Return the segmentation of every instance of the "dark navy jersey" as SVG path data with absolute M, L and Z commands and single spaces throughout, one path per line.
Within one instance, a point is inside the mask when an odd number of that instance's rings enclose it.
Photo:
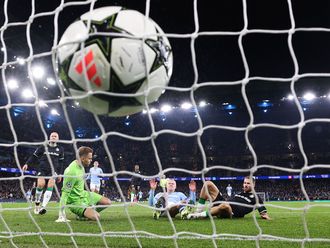
M 54 167 L 54 171 L 58 174 L 63 174 L 63 170 L 64 152 L 63 148 L 58 146 L 54 146 L 47 145 L 48 150 L 46 153 L 45 147 L 42 145 L 37 148 L 31 157 L 27 160 L 26 164 L 29 166 L 32 164 L 39 164 L 39 170 L 48 171 L 46 172 L 51 172 L 51 163 L 50 165 L 47 155 L 48 152 Z
M 138 186 L 140 186 L 142 181 L 142 178 L 141 178 L 137 176 L 132 176 L 131 181 L 131 185 Z M 137 172 L 133 172 L 140 175 L 141 175 L 141 172 L 139 171 Z
M 253 211 L 253 207 L 256 203 L 256 196 L 251 192 L 240 192 L 242 193 L 235 194 L 233 198 L 230 201 L 230 205 L 232 209 L 233 215 L 233 217 L 243 217 L 247 214 Z M 265 213 L 267 212 L 266 207 L 262 206 L 258 208 L 259 213 Z M 263 202 L 261 198 L 257 196 L 259 200 L 259 204 L 263 204 Z M 235 203 L 239 203 L 247 205 L 251 205 L 249 206 L 244 206 L 235 204 Z

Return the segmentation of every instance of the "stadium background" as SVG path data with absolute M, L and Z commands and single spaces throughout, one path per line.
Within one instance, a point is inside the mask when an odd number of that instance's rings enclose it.
M 196 52 L 197 74 L 193 71 L 191 37 L 170 38 L 174 55 L 174 72 L 169 85 L 180 88 L 191 87 L 195 79 L 200 84 L 213 81 L 231 81 L 242 80 L 246 74 L 238 44 L 239 32 L 244 25 L 242 1 L 220 1 L 217 8 L 210 8 L 214 3 L 210 1 L 198 1 L 198 30 L 194 20 L 193 1 L 155 1 L 150 3 L 150 16 L 169 34 L 188 34 L 196 31 L 200 33 L 194 41 L 194 52 Z M 297 124 L 300 120 L 298 108 L 290 97 L 290 78 L 295 74 L 294 65 L 287 45 L 287 34 L 248 33 L 243 38 L 243 45 L 251 76 L 286 78 L 285 82 L 252 79 L 245 88 L 253 113 L 254 123 L 271 123 L 287 125 Z M 193 93 L 198 108 L 191 107 L 190 92 L 169 90 L 149 107 L 155 111 L 152 115 L 156 131 L 167 129 L 188 133 L 197 132 L 199 128 L 196 116 L 197 109 L 204 125 L 222 125 L 246 128 L 250 119 L 241 91 L 241 84 L 228 86 L 210 86 L 200 87 Z M 249 139 L 255 150 L 259 165 L 265 164 L 278 166 L 279 170 L 265 168 L 257 170 L 256 175 L 289 175 L 298 173 L 288 173 L 280 168 L 301 169 L 305 163 L 297 139 L 297 129 L 257 128 L 249 132 Z M 34 103 L 35 98 L 21 95 L 25 89 L 31 89 L 27 63 L 19 63 L 2 68 L 8 81 L 15 78 L 20 88 L 10 90 L 10 99 L 6 96 L 1 78 L 0 105 L 14 104 L 9 110 L 18 142 L 39 142 L 44 140 L 34 106 L 14 106 L 20 103 Z M 206 128 L 201 137 L 207 160 L 207 167 L 222 165 L 245 169 L 252 168 L 253 158 L 244 138 L 244 132 L 213 128 Z M 166 133 L 158 136 L 155 140 L 163 169 L 180 168 L 196 171 L 203 170 L 202 155 L 195 135 L 187 137 Z M 135 163 L 140 164 L 144 175 L 150 176 L 160 172 L 150 141 L 134 141 L 111 134 L 107 140 L 117 171 L 131 171 Z M 329 73 L 329 43 L 330 36 L 328 32 L 296 32 L 293 37 L 293 47 L 298 60 L 299 73 Z M 303 76 L 294 85 L 306 120 L 313 118 L 329 118 L 330 96 L 328 77 Z M 101 132 L 93 116 L 68 100 L 67 107 L 78 145 L 87 144 L 95 149 L 96 159 L 100 161 L 104 172 L 111 173 L 109 162 L 100 138 Z M 286 1 L 248 1 L 248 29 L 264 29 L 281 30 L 291 28 Z M 304 126 L 302 134 L 303 147 L 310 165 L 329 164 L 330 131 L 329 123 L 311 122 Z M 74 158 L 73 146 L 66 142 L 72 140 L 63 112 L 63 107 L 58 101 L 39 108 L 46 132 L 57 130 L 64 141 L 66 165 Z M 303 27 L 320 27 L 329 28 L 330 23 L 328 16 L 329 4 L 320 1 L 313 5 L 304 1 L 292 1 L 296 28 Z M 127 117 L 119 118 L 100 117 L 107 132 L 113 131 L 140 137 L 150 136 L 152 131 L 148 117 L 144 112 Z M 30 32 L 34 55 L 51 51 L 54 37 L 53 16 L 45 16 L 33 19 Z M 25 32 L 26 25 L 13 25 L 3 31 L 8 63 L 29 57 L 29 48 Z M 31 64 L 42 68 L 44 76 L 34 78 L 39 96 L 44 100 L 55 100 L 60 95 L 59 88 L 55 85 L 50 53 L 33 59 Z M 17 163 L 23 164 L 36 146 L 23 144 L 16 146 L 1 146 L 0 155 L 1 167 L 18 168 Z M 30 1 L 19 2 L 20 8 L 15 8 L 19 1 L 8 1 L 7 12 L 9 22 L 22 22 L 27 20 L 31 13 Z M 90 8 L 86 6 L 71 6 L 62 10 L 59 16 L 59 38 L 67 25 Z M 13 143 L 14 138 L 5 108 L 0 108 L 0 143 L 7 145 Z M 309 192 L 323 191 L 323 198 L 329 198 L 328 184 L 329 179 L 315 180 L 305 180 Z M 146 1 L 117 1 L 113 4 L 145 12 Z M 61 1 L 47 3 L 35 1 L 35 14 L 54 10 Z M 212 170 L 205 176 L 236 176 L 241 174 L 228 170 Z M 297 190 L 291 197 L 300 197 L 298 181 L 276 181 L 280 188 L 292 183 Z M 329 168 L 317 168 L 304 172 L 308 174 L 329 174 Z M 232 31 L 232 35 L 206 35 L 206 31 Z M 167 176 L 192 176 L 183 172 L 168 171 Z M 21 196 L 16 180 L 9 182 L 17 186 L 13 196 Z M 95 7 L 105 6 L 107 1 L 97 1 Z M 96 141 L 85 143 L 78 139 L 92 139 Z M 14 175 L 1 171 L 1 177 Z M 259 183 L 267 191 L 267 182 Z M 0 21 L 3 26 L 6 17 L 2 15 Z M 171 111 L 164 108 L 164 104 L 171 105 Z M 18 162 L 13 156 L 17 148 Z M 0 55 L 0 62 L 4 61 L 3 51 Z M 281 196 L 273 192 L 275 200 Z M 9 194 L 2 188 L 2 194 Z

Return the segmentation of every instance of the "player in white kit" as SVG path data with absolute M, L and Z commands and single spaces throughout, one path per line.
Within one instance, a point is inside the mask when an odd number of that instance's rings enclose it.
M 227 195 L 230 199 L 231 198 L 232 192 L 232 187 L 229 183 L 228 186 L 226 188 Z

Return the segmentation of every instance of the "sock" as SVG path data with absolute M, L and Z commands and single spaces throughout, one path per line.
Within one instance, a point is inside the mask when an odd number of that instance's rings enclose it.
M 201 212 L 192 214 L 193 218 L 206 218 L 208 215 L 208 211 L 203 211 Z
M 43 188 L 41 188 L 37 187 L 36 190 L 35 196 L 35 200 L 36 204 L 39 203 L 40 203 L 43 190 Z
M 42 205 L 43 208 L 45 208 L 51 198 L 52 194 L 53 188 L 47 188 L 47 189 L 44 194 Z
M 205 204 L 206 200 L 202 198 L 199 198 L 199 200 L 197 206 L 196 212 L 200 213 L 201 212 L 204 210 L 205 206 Z
M 200 213 L 201 217 L 208 217 L 209 216 L 208 211 L 204 211 Z
M 135 194 L 133 193 L 131 193 L 131 199 L 130 197 L 131 202 L 133 202 L 135 197 Z

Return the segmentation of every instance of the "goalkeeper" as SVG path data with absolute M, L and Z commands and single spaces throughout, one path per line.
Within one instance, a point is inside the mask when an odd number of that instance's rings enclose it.
M 77 219 L 82 219 L 86 218 L 92 220 L 98 220 L 100 217 L 99 213 L 111 204 L 111 201 L 107 198 L 97 193 L 84 190 L 84 185 L 85 171 L 84 167 L 88 167 L 93 159 L 93 150 L 88 147 L 80 147 L 78 150 L 78 159 L 73 161 L 64 171 L 64 178 L 60 203 L 61 207 L 59 218 L 56 222 L 64 222 L 68 221 L 65 216 L 64 205 L 71 205 L 69 207 L 70 211 L 77 215 Z
M 214 183 L 210 181 L 206 181 L 201 189 L 199 201 L 197 205 L 197 209 L 195 213 L 188 214 L 187 219 L 201 218 L 205 218 L 209 216 L 216 216 L 220 218 L 240 218 L 253 211 L 257 202 L 256 196 L 258 197 L 258 201 L 261 206 L 257 208 L 262 219 L 270 220 L 270 217 L 268 216 L 267 209 L 263 205 L 263 201 L 257 196 L 253 193 L 253 189 L 255 185 L 255 181 L 254 177 L 246 176 L 243 183 L 243 192 L 239 193 L 234 196 L 230 202 L 225 202 L 223 197 L 219 190 Z M 206 199 L 207 200 L 214 202 L 212 206 L 209 211 L 204 211 Z
M 166 214 L 165 210 L 167 210 L 173 219 L 179 212 L 182 219 L 185 219 L 188 214 L 193 210 L 191 205 L 195 204 L 196 200 L 196 181 L 190 181 L 189 186 L 190 194 L 188 198 L 184 193 L 180 192 L 176 192 L 176 181 L 173 179 L 167 179 L 166 184 L 166 192 L 161 192 L 155 195 L 155 190 L 157 187 L 157 182 L 153 179 L 149 181 L 150 186 L 149 197 L 149 201 L 148 199 L 149 206 L 153 206 L 157 208 L 153 213 L 154 219 L 159 219 L 160 216 L 165 216 Z

